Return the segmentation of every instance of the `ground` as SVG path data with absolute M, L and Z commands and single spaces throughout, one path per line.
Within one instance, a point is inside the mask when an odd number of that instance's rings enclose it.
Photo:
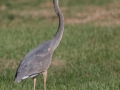
M 60 44 L 53 54 L 53 59 L 50 67 L 48 70 L 47 86 L 47 90 L 63 90 L 61 89 L 68 90 L 120 90 L 120 47 L 120 4 L 120 0 L 59 0 L 60 8 L 64 15 L 65 19 L 65 30 Z M 23 81 L 19 83 L 14 83 L 13 81 L 16 70 L 19 64 L 22 59 L 29 51 L 35 47 L 40 43 L 46 40 L 53 38 L 58 26 L 58 18 L 54 11 L 53 7 L 52 0 L 30 0 L 32 1 L 26 0 L 2 0 L 0 4 L 0 13 L 1 11 L 0 20 L 0 62 L 0 90 L 9 90 L 7 89 L 16 90 L 33 90 L 33 83 L 32 79 L 28 79 Z M 36 89 L 37 90 L 43 89 L 43 80 L 40 74 L 37 78 L 37 82 Z

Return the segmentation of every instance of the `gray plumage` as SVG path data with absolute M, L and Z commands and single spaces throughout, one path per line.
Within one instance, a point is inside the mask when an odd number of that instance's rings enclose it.
M 59 44 L 63 34 L 64 28 L 64 18 L 59 8 L 58 4 L 58 0 L 53 0 L 54 7 L 55 11 L 59 18 L 59 24 L 58 29 L 53 39 L 52 39 L 48 41 L 46 41 L 42 43 L 28 53 L 23 59 L 19 65 L 16 72 L 14 81 L 17 82 L 22 81 L 20 80 L 24 79 L 31 77 L 33 78 L 35 77 L 39 74 L 44 72 L 47 71 L 47 70 L 50 65 L 52 59 L 52 55 L 54 51 L 57 47 Z M 45 89 L 46 90 L 46 86 Z
M 34 49 L 29 52 L 23 59 L 20 64 L 17 70 L 15 77 L 15 81 L 18 82 L 22 80 L 22 78 L 27 77 L 25 76 L 33 77 L 34 74 L 35 76 L 44 71 L 48 68 L 50 63 L 52 59 L 52 55 L 53 51 L 52 50 L 48 50 L 50 47 L 50 45 L 52 41 L 47 41 L 45 42 L 44 42 Z

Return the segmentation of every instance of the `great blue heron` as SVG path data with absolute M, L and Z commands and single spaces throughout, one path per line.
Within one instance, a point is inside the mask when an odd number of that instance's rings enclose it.
M 63 34 L 64 28 L 64 19 L 63 15 L 60 10 L 59 8 L 58 1 L 59 0 L 53 0 L 54 7 L 55 11 L 59 18 L 59 24 L 58 29 L 53 39 L 52 39 L 48 41 L 46 41 L 42 43 L 28 53 L 23 59 L 19 65 L 16 72 L 14 81 L 16 82 L 20 82 L 23 79 L 29 78 L 33 78 L 34 84 L 34 90 L 35 90 L 36 78 L 36 76 L 42 73 L 43 74 L 44 84 L 44 90 L 46 90 L 46 84 L 47 74 L 47 70 L 51 63 L 52 57 L 52 55 L 55 49 L 56 49 L 60 42 Z

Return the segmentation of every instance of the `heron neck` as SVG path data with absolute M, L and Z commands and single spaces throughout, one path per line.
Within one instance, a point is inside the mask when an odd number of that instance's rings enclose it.
M 58 16 L 59 20 L 59 24 L 58 29 L 54 37 L 52 42 L 52 46 L 53 50 L 55 50 L 59 44 L 62 38 L 63 33 L 64 29 L 64 19 L 63 15 L 60 10 L 58 4 L 58 0 L 53 0 L 54 6 L 56 13 Z

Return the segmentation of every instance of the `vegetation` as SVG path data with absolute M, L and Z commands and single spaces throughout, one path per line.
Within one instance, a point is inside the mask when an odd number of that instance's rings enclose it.
M 65 17 L 65 29 L 63 37 L 61 42 L 59 46 L 55 51 L 53 57 L 52 63 L 48 71 L 47 90 L 120 90 L 120 19 L 119 21 L 120 15 L 120 0 L 59 0 L 60 7 Z M 0 76 L 0 90 L 33 90 L 33 84 L 32 79 L 23 80 L 19 83 L 14 83 L 13 81 L 16 69 L 18 65 L 22 59 L 29 51 L 35 47 L 40 43 L 53 37 L 56 31 L 58 24 L 58 19 L 54 11 L 53 7 L 52 0 L 0 0 L 0 13 L 1 11 L 0 20 Z M 36 90 L 43 90 L 43 80 L 40 74 L 37 78 Z

